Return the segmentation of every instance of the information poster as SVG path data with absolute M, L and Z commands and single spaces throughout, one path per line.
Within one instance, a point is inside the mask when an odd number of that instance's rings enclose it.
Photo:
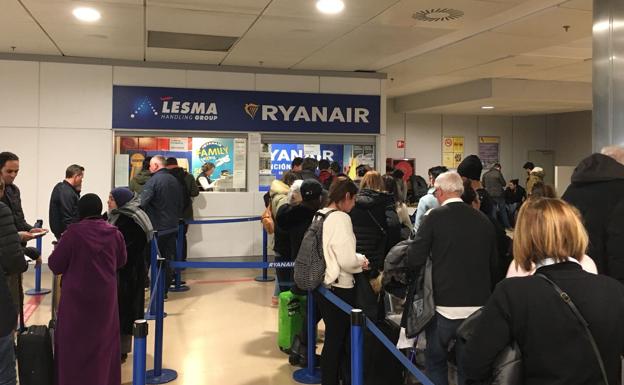
M 483 164 L 485 169 L 491 168 L 494 164 L 499 163 L 500 159 L 500 137 L 494 136 L 479 136 L 479 146 L 478 148 L 479 156 Z
M 226 173 L 232 175 L 234 172 L 234 138 L 193 138 L 192 145 L 192 162 L 193 176 L 196 177 L 201 173 L 201 168 L 204 163 L 210 162 L 215 165 L 215 170 L 212 175 L 212 180 L 219 178 L 220 175 Z
M 459 165 L 463 159 L 464 153 L 464 137 L 454 136 L 447 137 L 443 137 L 442 142 L 442 165 L 450 169 L 456 169 Z

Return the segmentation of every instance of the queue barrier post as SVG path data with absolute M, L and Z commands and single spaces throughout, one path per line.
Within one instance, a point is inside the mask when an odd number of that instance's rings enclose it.
M 44 295 L 49 293 L 52 291 L 49 289 L 41 289 L 41 264 L 37 264 L 39 265 L 35 265 L 35 288 L 25 291 L 25 294 L 30 295 Z M 42 254 L 42 237 L 40 236 L 36 238 L 36 247 L 38 251 L 38 255 L 41 256 Z M 43 220 L 39 219 L 35 223 L 35 228 L 42 228 Z
M 364 375 L 363 360 L 364 336 L 365 317 L 361 309 L 352 309 L 351 312 L 351 385 L 363 385 L 364 383 L 363 379 Z
M 267 263 L 268 261 L 268 254 L 267 250 L 268 246 L 268 236 L 267 232 L 266 232 L 263 227 L 263 244 L 262 248 L 263 263 Z M 255 281 L 262 282 L 271 282 L 275 280 L 275 277 L 267 275 L 267 268 L 265 267 L 263 268 L 262 269 L 262 275 L 255 278 Z
M 133 385 L 146 385 L 146 356 L 147 352 L 146 349 L 148 330 L 148 324 L 146 320 L 143 319 L 134 321 L 133 335 L 134 339 L 133 358 Z
M 166 273 L 167 265 L 165 259 L 157 259 L 159 272 L 157 276 L 155 288 L 156 296 L 156 319 L 155 332 L 154 355 L 154 369 L 146 372 L 146 384 L 161 384 L 171 382 L 177 378 L 177 373 L 175 370 L 162 368 L 163 337 L 164 325 L 164 298 L 166 279 Z
M 179 262 L 183 261 L 184 243 L 184 229 L 185 223 L 184 219 L 180 219 L 178 225 L 177 235 L 176 242 L 176 256 L 175 260 Z M 174 274 L 174 286 L 169 289 L 169 291 L 174 292 L 184 292 L 190 290 L 190 288 L 182 283 L 181 274 L 181 269 L 175 269 Z
M 307 297 L 307 312 L 306 316 L 307 320 L 307 364 L 306 368 L 300 369 L 293 373 L 293 379 L 299 383 L 308 384 L 321 384 L 321 374 L 320 369 L 315 367 L 316 351 L 316 322 L 314 314 L 314 301 L 313 292 L 309 290 Z

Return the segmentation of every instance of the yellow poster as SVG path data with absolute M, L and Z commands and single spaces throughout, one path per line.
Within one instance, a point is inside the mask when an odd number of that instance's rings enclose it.
M 442 165 L 448 168 L 457 168 L 461 162 L 463 158 L 464 152 L 464 137 L 443 137 L 442 142 Z

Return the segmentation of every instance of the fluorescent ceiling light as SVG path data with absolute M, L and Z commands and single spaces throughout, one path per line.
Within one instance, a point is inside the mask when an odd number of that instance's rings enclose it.
M 486 110 L 492 110 L 496 108 L 493 106 L 487 105 L 485 106 L 481 106 L 481 109 Z
M 85 7 L 78 7 L 73 10 L 73 15 L 78 19 L 82 21 L 89 22 L 94 22 L 100 19 L 101 15 L 100 12 L 93 8 Z
M 318 0 L 316 4 L 317 9 L 322 13 L 331 14 L 336 14 L 341 12 L 344 8 L 344 4 L 342 0 Z

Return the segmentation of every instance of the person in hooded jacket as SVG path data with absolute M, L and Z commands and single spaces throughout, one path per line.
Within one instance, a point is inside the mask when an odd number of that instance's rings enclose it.
M 290 190 L 290 186 L 299 178 L 296 173 L 290 171 L 284 173 L 281 180 L 275 180 L 271 183 L 269 192 L 271 211 L 275 225 L 274 235 L 272 240 L 273 242 L 268 246 L 273 248 L 276 262 L 283 262 L 291 260 L 290 248 L 288 234 L 280 225 L 276 217 L 281 207 L 288 202 L 288 195 Z M 292 282 L 280 282 L 279 275 L 276 280 L 276 285 L 274 295 L 272 299 L 272 304 L 277 305 L 279 293 L 290 289 Z
M 148 216 L 139 206 L 138 198 L 127 187 L 120 187 L 112 190 L 109 195 L 107 219 L 110 224 L 116 226 L 123 236 L 125 242 L 127 257 L 127 262 L 118 272 L 118 296 L 120 323 L 122 361 L 126 360 L 127 354 L 131 352 L 134 320 L 143 318 L 145 306 L 144 284 L 147 274 L 146 259 L 149 249 L 148 242 L 153 238 L 153 228 Z
M 356 197 L 356 203 L 350 214 L 356 239 L 357 252 L 366 256 L 370 263 L 370 278 L 376 278 L 383 269 L 385 257 L 390 248 L 400 241 L 400 222 L 397 214 L 393 195 L 386 193 L 383 179 L 377 171 L 368 171 L 361 180 L 360 189 Z
M 143 160 L 142 169 L 139 173 L 134 176 L 130 182 L 129 185 L 130 190 L 138 194 L 141 193 L 146 182 L 150 179 L 152 175 L 149 169 L 150 163 L 152 157 L 148 156 Z
M 602 152 L 608 152 L 612 156 L 596 153 L 591 155 L 580 162 L 572 175 L 571 184 L 563 194 L 562 199 L 573 205 L 580 211 L 589 236 L 589 247 L 587 253 L 597 265 L 598 273 L 608 275 L 624 283 L 624 148 L 615 148 L 610 151 L 606 149 Z M 621 161 L 616 160 L 619 154 Z
M 539 182 L 544 182 L 544 178 L 545 174 L 543 169 L 540 167 L 535 167 L 530 171 L 526 187 L 526 191 L 529 197 L 532 193 L 533 187 Z
M 488 191 L 483 186 L 480 180 L 483 166 L 479 157 L 475 155 L 469 155 L 461 162 L 457 169 L 457 171 L 464 181 L 467 179 L 471 181 L 471 185 L 478 195 L 480 202 L 480 211 L 487 215 L 492 221 L 496 221 L 496 211 L 493 200 Z
M 14 345 L 14 340 L 13 333 L 16 328 L 16 323 L 18 311 L 16 304 L 17 303 L 10 291 L 7 282 L 7 276 L 20 274 L 27 270 L 27 264 L 23 256 L 24 255 L 20 240 L 11 209 L 4 203 L 0 201 L 0 384 L 6 384 L 15 385 L 16 379 Z M 4 182 L 0 177 L 0 199 L 2 199 L 4 192 Z

